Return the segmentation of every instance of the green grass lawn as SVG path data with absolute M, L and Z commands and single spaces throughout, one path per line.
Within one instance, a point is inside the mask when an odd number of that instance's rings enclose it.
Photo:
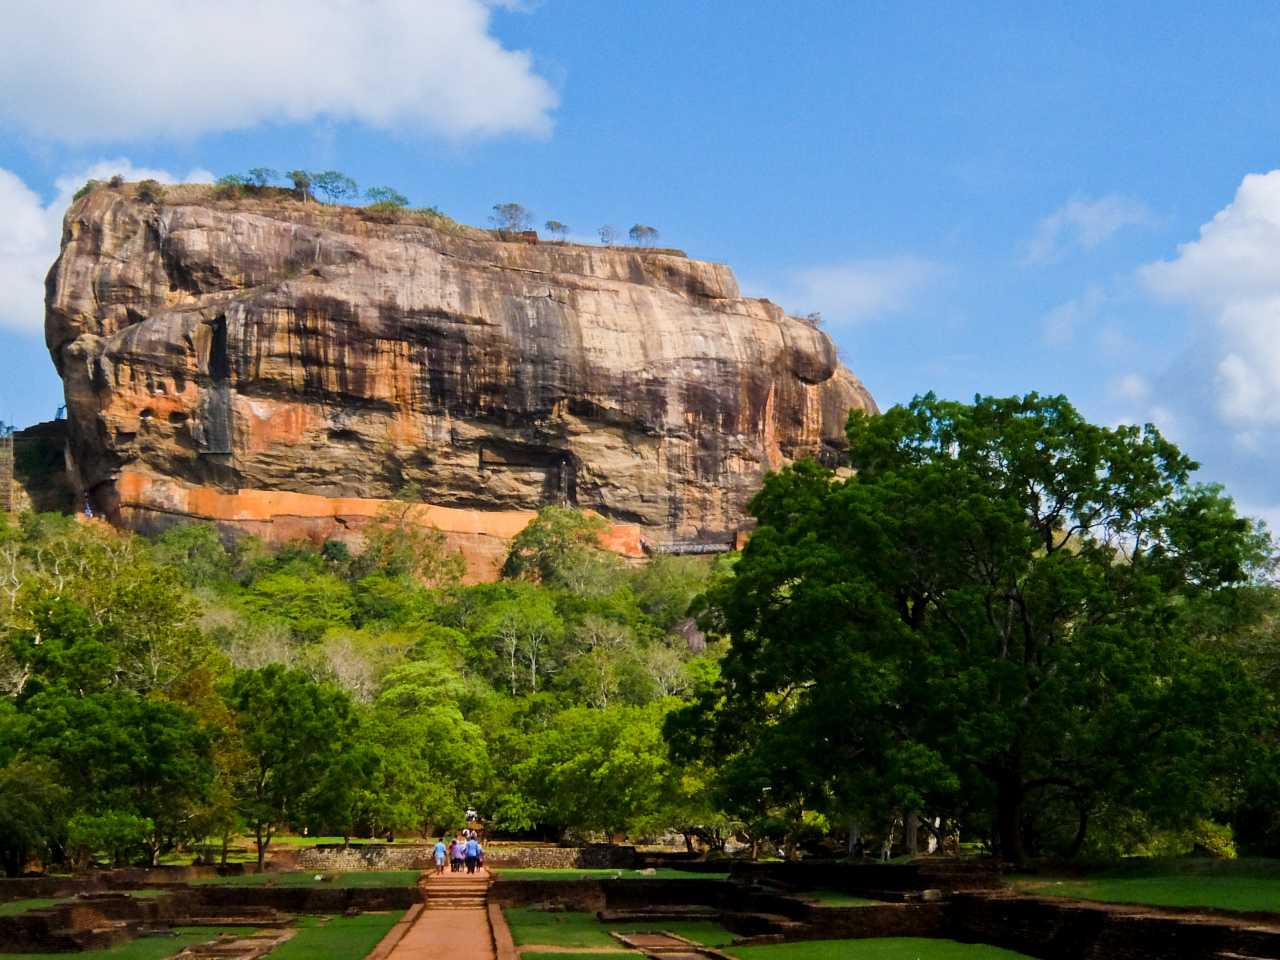
M 723 947 L 732 944 L 735 935 L 714 921 L 691 921 L 661 921 L 652 925 L 657 929 L 677 935 L 709 947 Z M 625 932 L 627 929 L 626 925 L 614 925 L 613 929 Z
M 30 910 L 53 906 L 62 902 L 62 900 L 33 898 L 0 903 L 0 916 L 17 916 Z
M 106 949 L 85 951 L 73 954 L 78 960 L 165 960 L 189 946 L 209 941 L 224 933 L 250 933 L 254 928 L 221 928 L 204 927 L 200 928 L 176 928 L 172 935 L 139 938 L 122 945 Z M 3 953 L 4 960 L 45 960 L 64 955 L 45 953 L 26 954 L 22 953 Z
M 1027 960 L 1025 955 L 986 945 L 961 944 L 950 940 L 915 938 L 879 938 L 873 939 L 814 941 L 733 948 L 730 953 L 739 960 L 1020 960 Z
M 608 928 L 599 922 L 593 913 L 572 911 L 558 912 L 541 911 L 528 907 L 504 907 L 504 913 L 514 941 L 518 946 L 529 944 L 550 945 L 568 947 L 597 947 L 622 946 L 608 934 Z
M 558 947 L 623 947 L 620 943 L 610 936 L 610 931 L 633 932 L 639 929 L 634 923 L 602 924 L 592 913 L 571 911 L 558 912 L 542 911 L 529 907 L 504 907 L 504 913 L 515 943 L 519 946 L 533 944 Z M 641 929 L 667 931 L 707 946 L 716 947 L 732 944 L 733 934 L 713 921 L 657 921 L 646 925 Z M 547 954 L 538 953 L 539 960 L 547 960 Z
M 575 868 L 555 869 L 508 868 L 493 868 L 494 875 L 500 879 L 548 881 L 556 881 L 586 879 L 653 879 L 676 880 L 727 880 L 729 873 L 701 873 L 668 868 L 656 868 L 652 874 L 634 870 Z
M 311 872 L 272 872 L 203 878 L 192 881 L 193 885 L 262 886 L 268 885 L 284 887 L 318 887 L 329 886 L 347 889 L 389 887 L 415 887 L 420 876 L 420 871 L 378 871 L 340 873 L 333 880 L 315 879 L 318 874 Z
M 388 913 L 366 913 L 351 917 L 313 918 L 301 918 L 298 922 L 298 931 L 293 938 L 271 953 L 271 960 L 363 960 L 404 914 L 398 912 Z
M 881 906 L 882 902 L 850 894 L 840 891 L 822 889 L 818 890 L 800 892 L 795 896 L 817 903 L 822 906 L 835 907 L 855 907 L 877 905 Z
M 1159 906 L 1213 908 L 1231 911 L 1280 913 L 1280 862 L 1252 860 L 1224 861 L 1178 860 L 1156 860 L 1122 865 L 1087 877 L 1058 878 L 1039 876 L 1013 877 L 1013 885 L 1024 892 L 1092 900 Z

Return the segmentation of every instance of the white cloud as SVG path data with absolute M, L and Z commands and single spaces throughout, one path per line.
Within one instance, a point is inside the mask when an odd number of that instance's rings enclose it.
M 780 295 L 783 303 L 789 310 L 820 311 L 828 320 L 850 322 L 903 310 L 945 273 L 945 269 L 935 261 L 908 255 L 882 258 L 871 258 L 809 268 L 794 273 Z
M 1041 220 L 1027 246 L 1024 262 L 1030 264 L 1044 264 L 1060 261 L 1075 249 L 1092 250 L 1125 227 L 1149 224 L 1153 219 L 1149 210 L 1139 201 L 1110 193 L 1096 199 L 1075 198 L 1071 200 Z
M 1242 432 L 1255 427 L 1280 428 L 1280 268 L 1280 169 L 1266 174 L 1245 176 L 1233 201 L 1200 229 L 1199 239 L 1180 246 L 1175 259 L 1149 264 L 1139 269 L 1139 278 L 1151 292 L 1162 298 L 1191 306 L 1211 322 L 1213 349 L 1201 359 L 1211 367 L 1216 386 L 1217 413 L 1229 425 Z
M 1068 301 L 1052 309 L 1045 314 L 1041 322 L 1043 339 L 1046 345 L 1053 347 L 1064 347 L 1073 344 L 1078 328 L 1084 323 L 1093 319 L 1096 315 L 1098 308 L 1106 301 L 1106 295 L 1100 286 L 1095 285 L 1089 287 L 1082 296 Z
M 530 53 L 506 49 L 490 32 L 491 7 L 520 8 L 510 0 L 244 0 L 175 4 L 161 0 L 63 0 L 5 4 L 5 31 L 0 42 L 0 120 L 38 136 L 71 142 L 108 142 L 144 137 L 190 137 L 277 121 L 350 120 L 378 128 L 432 133 L 458 138 L 514 133 L 547 135 L 558 96 L 534 69 Z
M 212 182 L 213 176 L 207 170 L 196 169 L 179 179 L 166 171 L 134 166 L 128 159 L 102 160 L 80 173 L 57 178 L 55 184 L 58 194 L 48 205 L 18 177 L 10 171 L 0 168 L 0 329 L 36 336 L 43 330 L 44 277 L 58 254 L 63 214 L 73 195 L 88 179 L 105 180 L 118 173 L 128 180 L 155 179 L 163 183 L 188 182 Z
M 1146 404 L 1152 393 L 1151 385 L 1145 376 L 1135 372 L 1130 372 L 1114 378 L 1110 384 L 1109 391 L 1113 398 L 1132 404 Z

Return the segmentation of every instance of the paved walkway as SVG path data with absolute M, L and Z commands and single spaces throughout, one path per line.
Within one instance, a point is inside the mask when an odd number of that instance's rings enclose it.
M 487 907 L 487 889 L 490 879 L 488 871 L 481 867 L 475 875 L 446 873 L 440 876 L 430 872 L 420 884 L 425 900 L 425 906 L 412 921 L 403 935 L 385 955 L 386 960 L 496 960 Z

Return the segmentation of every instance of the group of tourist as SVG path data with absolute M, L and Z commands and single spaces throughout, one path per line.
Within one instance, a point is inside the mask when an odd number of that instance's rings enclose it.
M 456 834 L 454 839 L 447 844 L 444 836 L 439 839 L 434 848 L 434 859 L 436 874 L 443 875 L 446 861 L 450 864 L 450 871 L 456 873 L 465 869 L 467 873 L 474 874 L 477 868 L 484 864 L 484 851 L 479 839 L 479 833 L 469 826 Z

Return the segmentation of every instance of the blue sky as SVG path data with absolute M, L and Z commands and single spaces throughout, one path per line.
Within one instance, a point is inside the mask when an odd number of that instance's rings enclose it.
M 38 4 L 0 0 L 10 29 L 0 67 L 0 418 L 23 424 L 49 417 L 60 402 L 60 387 L 42 344 L 41 278 L 55 254 L 61 205 L 87 175 L 118 168 L 197 178 L 259 166 L 343 169 L 363 185 L 389 184 L 466 222 L 483 224 L 493 203 L 512 199 L 589 237 L 600 223 L 657 225 L 664 242 L 733 266 L 748 293 L 772 298 L 794 313 L 819 310 L 848 363 L 885 407 L 927 390 L 962 399 L 978 393 L 1064 392 L 1099 422 L 1154 420 L 1204 464 L 1203 478 L 1224 481 L 1247 510 L 1277 520 L 1280 417 L 1280 93 L 1275 67 L 1280 11 L 1268 4 L 964 4 L 615 0 L 367 0 L 193 3 L 175 20 L 176 4 L 147 0 Z

